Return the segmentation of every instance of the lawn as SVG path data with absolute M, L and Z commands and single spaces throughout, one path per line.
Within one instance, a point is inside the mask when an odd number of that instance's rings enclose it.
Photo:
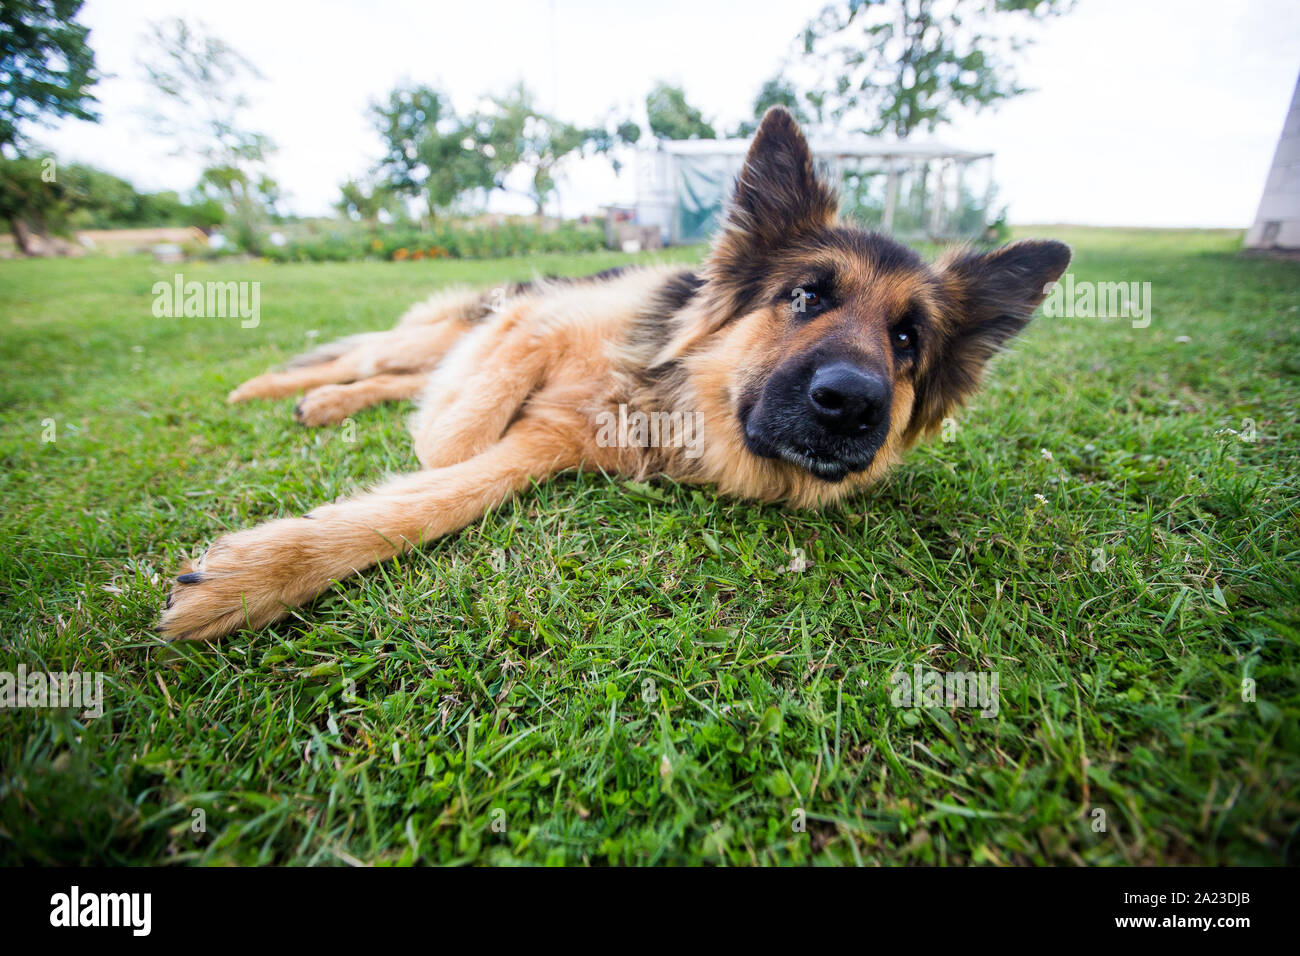
M 810 514 L 716 498 L 708 490 L 590 475 L 567 477 L 519 497 L 453 537 L 348 582 L 275 627 L 207 645 L 162 646 L 150 629 L 177 566 L 224 531 L 311 507 L 414 462 L 401 407 L 359 413 L 354 432 L 294 425 L 290 400 L 227 408 L 228 389 L 317 341 L 390 324 L 408 303 L 439 284 L 594 271 L 630 258 L 617 254 L 478 262 L 162 265 L 144 259 L 0 262 L 0 670 L 103 672 L 105 715 L 25 708 L 0 710 L 0 862 L 221 864 L 604 863 L 1011 864 L 1277 863 L 1300 858 L 1300 425 L 1300 263 L 1241 257 L 1239 233 L 1036 229 L 1074 244 L 1076 280 L 1151 282 L 1153 319 L 1038 318 L 949 436 L 919 449 L 886 483 L 846 508 Z M 153 317 L 151 286 L 181 270 L 187 278 L 261 281 L 261 321 Z M 997 674 L 998 710 L 894 705 L 894 674 L 925 671 Z

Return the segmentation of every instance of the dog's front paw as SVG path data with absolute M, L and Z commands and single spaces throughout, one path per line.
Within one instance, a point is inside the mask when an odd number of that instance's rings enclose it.
M 356 401 L 354 389 L 347 385 L 323 385 L 308 392 L 294 407 L 294 418 L 299 423 L 308 426 L 317 426 L 339 423 L 363 406 Z
M 288 580 L 293 574 L 283 566 L 283 535 L 277 527 L 290 523 L 280 521 L 222 537 L 200 558 L 184 569 L 168 596 L 156 630 L 167 640 L 185 639 L 203 640 L 225 635 L 242 627 L 256 629 L 272 622 L 287 613 Z

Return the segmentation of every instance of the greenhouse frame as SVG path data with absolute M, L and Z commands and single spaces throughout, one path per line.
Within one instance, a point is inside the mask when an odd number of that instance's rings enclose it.
M 820 169 L 834 178 L 841 190 L 841 215 L 859 224 L 907 239 L 952 240 L 978 237 L 990 223 L 995 195 L 992 174 L 993 153 L 956 148 L 938 143 L 884 142 L 867 138 L 832 140 L 813 137 L 809 142 Z M 682 244 L 705 241 L 716 227 L 750 144 L 744 139 L 662 141 L 638 153 L 636 218 L 639 225 L 658 227 L 665 244 Z

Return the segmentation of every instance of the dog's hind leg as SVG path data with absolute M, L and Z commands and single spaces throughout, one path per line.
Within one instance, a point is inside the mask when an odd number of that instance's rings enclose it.
M 347 383 L 381 374 L 409 374 L 431 370 L 469 327 L 460 322 L 449 321 L 430 325 L 409 327 L 364 336 L 355 347 L 330 360 L 261 375 L 245 382 L 229 394 L 228 401 L 234 403 L 256 398 L 278 398 L 326 385 Z
M 439 291 L 408 309 L 398 320 L 395 329 L 408 328 L 446 322 L 458 322 L 468 326 L 475 324 L 491 311 L 491 295 L 457 287 Z M 375 342 L 390 333 L 386 331 L 355 334 L 323 344 L 286 362 L 277 372 L 324 364 L 334 360 L 363 345 Z
M 582 451 L 581 432 L 576 422 L 552 417 L 546 421 L 524 418 L 515 423 L 501 440 L 472 459 L 449 467 L 419 472 L 393 480 L 368 493 L 338 503 L 321 506 L 302 518 L 281 519 L 222 537 L 178 577 L 157 630 L 168 638 L 207 639 L 244 627 L 260 628 L 312 599 L 335 581 L 460 529 L 535 481 L 580 463 Z
M 338 423 L 357 411 L 382 402 L 413 398 L 419 395 L 428 381 L 427 373 L 406 373 L 402 374 L 382 374 L 351 383 L 322 385 L 308 392 L 295 406 L 294 417 L 301 424 L 315 426 Z
M 339 358 L 363 344 L 378 340 L 389 333 L 385 331 L 358 334 L 331 341 L 299 355 L 280 366 L 276 371 L 283 371 L 321 365 Z
M 482 292 L 459 287 L 451 287 L 436 292 L 426 299 L 410 307 L 398 320 L 396 328 L 406 328 L 449 321 L 470 325 L 476 324 L 490 314 L 501 299 L 494 291 Z
M 359 366 L 349 352 L 335 359 L 307 366 L 266 373 L 247 380 L 229 393 L 227 400 L 231 404 L 256 399 L 280 398 L 325 385 L 351 382 L 360 377 Z

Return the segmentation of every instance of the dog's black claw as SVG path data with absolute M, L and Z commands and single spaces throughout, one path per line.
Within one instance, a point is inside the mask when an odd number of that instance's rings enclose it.
M 295 419 L 301 421 L 303 416 L 302 403 L 299 402 L 294 405 L 293 415 Z
M 169 592 L 166 598 L 165 606 L 165 610 L 171 608 L 173 603 L 173 593 Z
M 200 572 L 191 572 L 180 576 L 176 579 L 178 583 L 185 584 L 189 584 L 198 583 L 202 580 L 202 576 Z

